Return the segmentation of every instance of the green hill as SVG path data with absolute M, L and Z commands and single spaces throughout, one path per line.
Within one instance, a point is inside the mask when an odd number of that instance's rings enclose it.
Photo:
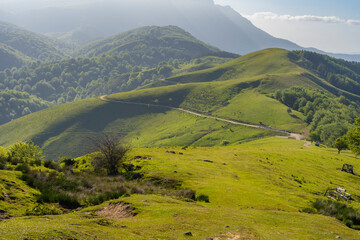
M 256 138 L 279 133 L 259 129 L 255 129 L 192 115 L 178 110 L 148 104 L 181 108 L 214 116 L 247 123 L 270 126 L 276 128 L 294 132 L 302 132 L 305 126 L 303 119 L 310 114 L 316 119 L 316 126 L 313 130 L 322 131 L 322 127 L 336 122 L 344 110 L 352 113 L 345 124 L 350 125 L 359 111 L 356 104 L 349 106 L 348 102 L 343 102 L 326 89 L 335 90 L 358 98 L 358 96 L 337 88 L 316 75 L 294 63 L 290 57 L 295 53 L 277 49 L 268 49 L 239 58 L 211 69 L 204 70 L 160 81 L 162 87 L 148 88 L 111 95 L 106 97 L 112 103 L 97 99 L 84 100 L 63 105 L 37 112 L 11 122 L 0 127 L 0 144 L 6 146 L 19 140 L 31 139 L 43 148 L 46 155 L 55 159 L 60 155 L 79 156 L 87 152 L 85 146 L 88 136 L 95 136 L 102 132 L 112 132 L 120 135 L 134 146 L 211 146 L 225 144 L 236 144 Z M 306 89 L 317 89 L 322 92 L 317 101 L 327 102 L 334 101 L 333 105 L 325 104 L 316 107 L 315 98 L 305 100 L 309 102 L 308 111 L 288 105 L 288 102 L 276 98 L 275 92 L 279 90 L 286 90 L 293 86 L 299 86 Z M 324 118 L 328 110 L 333 119 Z M 294 98 L 295 103 L 304 100 Z
M 125 58 L 132 59 L 136 65 L 142 65 L 155 66 L 162 61 L 167 61 L 171 58 L 176 59 L 184 59 L 188 60 L 204 56 L 213 56 L 234 57 L 239 55 L 223 52 L 219 49 L 204 43 L 196 39 L 189 33 L 178 27 L 174 26 L 159 27 L 155 26 L 148 26 L 129 31 L 86 45 L 75 52 L 75 56 L 86 57 L 93 57 L 104 56 L 115 57 L 119 59 Z
M 20 216 L 12 213 L 13 218 L 0 222 L 0 239 L 155 239 L 285 239 L 345 239 L 354 240 L 359 238 L 359 230 L 348 221 L 333 217 L 321 215 L 313 206 L 314 201 L 329 199 L 323 196 L 327 188 L 342 187 L 356 200 L 339 203 L 345 203 L 356 211 L 360 210 L 358 199 L 360 195 L 359 176 L 339 171 L 343 163 L 353 164 L 357 175 L 360 168 L 358 160 L 349 152 L 339 155 L 335 149 L 319 148 L 299 141 L 276 138 L 268 138 L 236 146 L 204 148 L 146 148 L 133 150 L 131 156 L 146 156 L 152 159 L 132 159 L 131 163 L 142 167 L 141 171 L 145 178 L 163 179 L 169 181 L 181 181 L 181 187 L 195 190 L 197 196 L 203 195 L 208 196 L 210 202 L 193 201 L 172 196 L 152 194 L 133 194 L 99 205 L 57 216 Z M 0 186 L 11 188 L 19 183 L 18 189 L 24 189 L 23 195 L 36 193 L 14 177 L 18 174 L 1 171 Z M 101 215 L 100 211 L 110 205 L 115 206 L 125 203 L 130 204 L 134 216 L 128 215 L 111 215 L 115 217 L 128 217 L 124 218 L 112 218 Z M 2 212 L 7 212 L 12 205 L 2 206 Z M 183 155 L 165 153 L 170 150 L 183 153 Z M 19 205 L 19 209 L 28 209 L 27 205 Z M 19 196 L 12 196 L 13 201 L 19 201 Z M 192 237 L 184 234 L 191 231 Z M 351 229 L 348 225 L 356 229 Z
M 30 31 L 24 29 L 16 26 L 12 24 L 0 21 L 0 42 L 5 45 L 21 53 L 29 58 L 33 60 L 59 60 L 67 56 L 66 52 L 71 50 L 71 47 L 64 43 Z
M 19 67 L 26 63 L 30 61 L 31 60 L 18 51 L 17 51 L 6 46 L 0 43 L 0 71 L 9 68 L 15 67 Z

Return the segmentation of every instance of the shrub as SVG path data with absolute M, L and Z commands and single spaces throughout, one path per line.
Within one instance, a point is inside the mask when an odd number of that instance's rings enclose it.
M 27 173 L 31 171 L 29 164 L 25 163 L 22 163 L 18 165 L 17 166 L 15 169 L 16 171 L 20 171 L 24 173 Z
M 24 142 L 20 142 L 13 144 L 10 148 L 8 152 L 10 157 L 17 160 L 21 162 L 33 160 L 42 160 L 43 158 L 42 151 L 39 146 L 37 146 L 30 140 L 25 143 Z
M 207 195 L 201 194 L 200 195 L 196 197 L 196 199 L 197 201 L 209 203 L 210 201 L 209 202 L 209 197 Z
M 50 160 L 46 160 L 45 162 L 44 160 L 44 167 L 51 169 L 55 169 L 54 170 L 58 169 L 58 164 L 55 162 Z
M 360 213 L 351 207 L 350 207 L 346 204 L 329 200 L 325 201 L 326 200 L 316 200 L 313 204 L 314 209 L 316 209 L 318 214 L 321 214 L 327 216 L 335 217 L 339 220 L 341 221 L 349 227 L 358 229 L 358 228 L 360 224 Z
M 194 190 L 188 189 L 182 189 L 176 192 L 178 193 L 175 195 L 182 197 L 193 200 L 195 200 L 195 198 L 196 194 Z
M 105 169 L 107 175 L 114 176 L 119 174 L 119 169 L 122 165 L 130 148 L 126 146 L 121 143 L 119 137 L 109 135 L 105 135 L 93 141 L 94 145 L 98 154 L 95 155 L 93 159 L 93 166 L 96 171 L 101 172 Z

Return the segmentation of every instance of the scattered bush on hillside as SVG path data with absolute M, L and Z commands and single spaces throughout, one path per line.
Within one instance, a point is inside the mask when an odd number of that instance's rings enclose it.
M 334 201 L 330 200 L 317 200 L 311 204 L 313 208 L 307 208 L 302 210 L 303 212 L 312 213 L 322 214 L 322 215 L 334 217 L 339 220 L 343 222 L 347 226 L 351 228 L 358 229 L 359 231 L 360 227 L 360 213 L 356 211 L 356 210 L 344 203 Z
M 357 104 L 348 100 L 343 96 L 336 98 L 316 89 L 308 89 L 300 87 L 292 87 L 286 90 L 280 90 L 275 92 L 274 97 L 276 99 L 290 108 L 303 113 L 306 117 L 305 121 L 309 124 L 310 134 L 310 138 L 314 141 L 322 142 L 329 146 L 333 146 L 336 139 L 344 135 L 355 121 L 356 117 L 360 115 L 360 109 Z
M 209 200 L 209 196 L 202 194 L 200 194 L 200 195 L 196 197 L 196 199 L 197 201 L 209 203 L 210 201 Z

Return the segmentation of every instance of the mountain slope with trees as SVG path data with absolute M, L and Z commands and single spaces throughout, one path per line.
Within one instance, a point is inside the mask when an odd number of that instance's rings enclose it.
M 345 126 L 353 123 L 354 119 L 359 112 L 359 107 L 351 99 L 359 99 L 360 96 L 347 92 L 330 84 L 327 80 L 299 65 L 294 59 L 294 52 L 278 49 L 267 49 L 238 58 L 212 68 L 163 79 L 141 89 L 108 96 L 109 102 L 98 99 L 88 99 L 44 110 L 13 121 L 0 127 L 0 145 L 8 145 L 19 139 L 33 139 L 35 143 L 40 145 L 48 156 L 67 153 L 71 156 L 77 156 L 86 152 L 78 153 L 79 146 L 83 145 L 87 138 L 103 132 L 115 132 L 135 146 L 206 146 L 234 144 L 255 138 L 277 134 L 263 129 L 254 129 L 190 115 L 167 107 L 175 107 L 227 119 L 248 123 L 268 126 L 294 132 L 303 132 L 306 124 L 303 119 L 308 118 L 308 123 L 317 126 L 310 129 L 315 137 L 326 135 L 325 130 L 338 125 L 336 121 L 344 114 L 348 115 Z M 295 94 L 295 105 L 279 95 L 294 98 L 289 92 L 292 86 L 298 86 L 300 96 Z M 335 138 L 342 132 L 332 131 L 329 139 Z M 327 117 L 327 111 L 334 107 L 338 110 L 331 112 L 332 118 Z M 307 89 L 318 89 L 315 93 Z M 165 107 L 154 106 L 150 104 L 160 105 Z M 303 108 L 304 103 L 307 109 Z M 310 118 L 312 112 L 313 119 Z
M 224 52 L 199 41 L 184 31 L 176 27 L 169 26 L 167 27 L 146 27 L 127 32 L 89 45 L 78 52 L 83 57 L 51 62 L 34 62 L 23 67 L 0 72 L 0 88 L 27 92 L 48 101 L 63 103 L 85 98 L 118 92 L 131 90 L 136 88 L 183 71 L 194 71 L 198 69 L 211 67 L 218 63 L 222 63 L 239 55 Z
M 4 45 L 16 50 L 26 56 L 30 59 L 35 60 L 59 60 L 64 58 L 68 56 L 66 52 L 69 52 L 71 49 L 70 45 L 60 42 L 62 41 L 57 40 L 32 32 L 9 23 L 0 21 L 0 42 Z

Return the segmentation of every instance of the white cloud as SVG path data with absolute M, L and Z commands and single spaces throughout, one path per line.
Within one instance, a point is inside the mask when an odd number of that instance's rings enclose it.
M 292 21 L 300 21 L 313 22 L 334 23 L 345 23 L 353 25 L 360 25 L 360 20 L 353 20 L 351 19 L 347 20 L 334 16 L 324 16 L 304 15 L 300 16 L 284 15 L 279 15 L 275 13 L 271 12 L 259 12 L 252 15 L 245 15 L 245 17 L 251 20 L 271 20 Z

